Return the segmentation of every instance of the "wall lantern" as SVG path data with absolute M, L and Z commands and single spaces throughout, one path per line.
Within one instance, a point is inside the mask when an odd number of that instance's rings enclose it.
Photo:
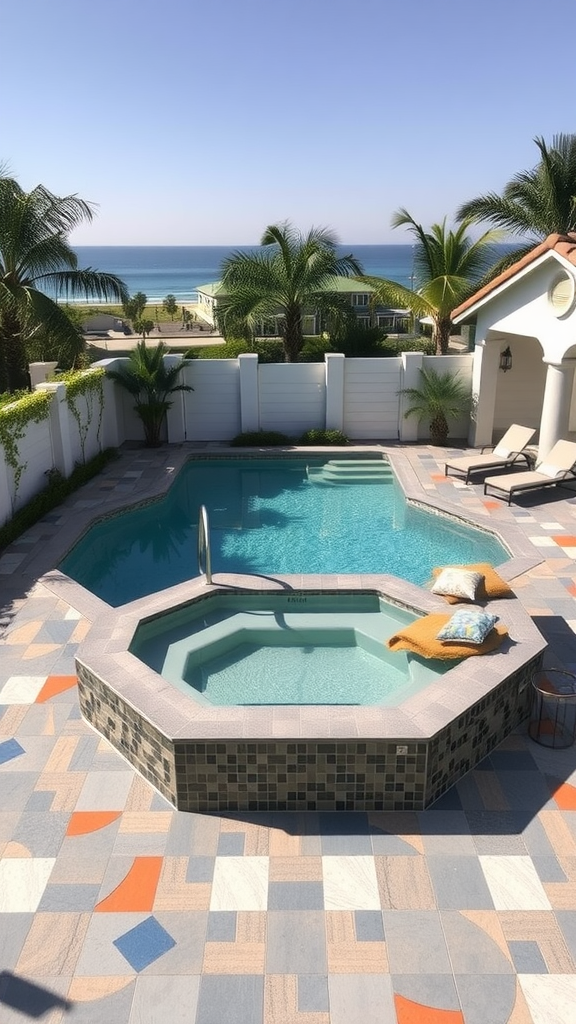
M 512 355 L 511 350 L 508 345 L 500 354 L 499 368 L 504 372 L 509 371 L 512 367 Z

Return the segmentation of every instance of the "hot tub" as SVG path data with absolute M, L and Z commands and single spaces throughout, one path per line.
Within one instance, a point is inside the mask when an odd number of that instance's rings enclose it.
M 419 692 L 447 670 L 446 662 L 425 662 L 401 652 L 393 654 L 386 648 L 386 639 L 417 616 L 373 594 L 273 594 L 215 595 L 139 624 L 129 649 L 134 655 L 192 699 L 208 705 L 370 705 L 395 706 L 412 694 Z
M 280 617 L 299 615 L 286 610 L 319 605 L 313 615 L 365 616 L 392 607 L 396 621 L 448 608 L 428 591 L 392 576 L 358 576 L 352 589 L 350 580 L 316 576 L 278 577 L 239 577 L 221 574 L 213 586 L 197 579 L 101 615 L 76 656 L 81 713 L 131 764 L 180 810 L 198 811 L 343 810 L 422 810 L 473 767 L 529 714 L 530 678 L 541 661 L 545 642 L 518 600 L 496 601 L 489 605 L 508 627 L 511 639 L 491 655 L 467 659 L 438 674 L 431 663 L 411 662 L 428 673 L 427 684 L 397 694 L 394 703 L 307 703 L 213 704 L 185 678 L 170 680 L 159 674 L 171 643 L 186 642 L 179 662 L 187 667 L 190 621 L 194 624 L 191 636 L 200 638 L 210 617 L 230 624 L 235 616 L 276 609 Z

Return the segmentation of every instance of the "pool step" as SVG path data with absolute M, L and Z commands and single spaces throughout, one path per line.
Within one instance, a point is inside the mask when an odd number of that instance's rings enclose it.
M 391 482 L 393 477 L 390 465 L 382 460 L 331 460 L 322 466 L 307 466 L 307 477 L 311 482 L 321 484 L 358 483 L 374 483 Z

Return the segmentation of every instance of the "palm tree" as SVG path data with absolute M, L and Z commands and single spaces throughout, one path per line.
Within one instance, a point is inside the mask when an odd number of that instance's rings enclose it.
M 467 233 L 471 220 L 464 220 L 453 229 L 446 229 L 446 218 L 441 224 L 433 224 L 429 232 L 425 231 L 403 207 L 393 215 L 392 224 L 394 228 L 407 225 L 416 240 L 413 250 L 413 263 L 415 278 L 415 289 L 409 289 L 393 281 L 367 276 L 360 278 L 374 288 L 374 301 L 391 306 L 409 308 L 417 317 L 430 316 L 433 322 L 433 336 L 436 346 L 436 354 L 447 354 L 452 325 L 451 311 L 467 298 L 478 286 L 480 279 L 494 263 L 496 258 L 493 244 L 500 238 L 497 231 L 488 231 L 474 242 Z
M 189 392 L 194 389 L 190 386 L 177 381 L 185 361 L 181 360 L 176 364 L 169 366 L 165 364 L 164 358 L 170 351 L 162 341 L 154 348 L 148 349 L 143 339 L 130 354 L 128 362 L 117 370 L 108 370 L 108 376 L 119 384 L 135 398 L 134 409 L 143 423 L 146 446 L 157 447 L 161 442 L 161 431 L 168 409 L 174 404 L 168 397 L 174 393 L 181 391 Z
M 332 278 L 362 273 L 362 267 L 352 255 L 339 256 L 337 252 L 337 238 L 327 229 L 313 228 L 304 236 L 295 230 L 289 222 L 267 227 L 261 241 L 264 251 L 249 253 L 236 250 L 222 265 L 222 290 L 224 295 L 218 304 L 219 320 L 225 331 L 227 322 L 243 325 L 252 335 L 259 322 L 280 319 L 286 362 L 296 362 L 303 346 L 302 317 L 305 309 L 324 309 L 329 307 L 334 311 L 336 295 L 327 295 Z
M 430 437 L 432 444 L 441 445 L 446 443 L 449 431 L 448 420 L 456 418 L 465 412 L 471 403 L 470 390 L 457 374 L 440 374 L 437 370 L 421 368 L 420 372 L 421 384 L 419 388 L 405 388 L 399 393 L 411 399 L 411 404 L 404 414 L 405 418 L 413 415 L 429 419 Z
M 513 234 L 529 239 L 528 244 L 512 254 L 514 260 L 518 259 L 550 234 L 557 233 L 563 235 L 576 231 L 576 134 L 560 134 L 553 136 L 551 147 L 541 137 L 536 137 L 534 141 L 540 153 L 540 160 L 534 168 L 516 173 L 505 186 L 502 195 L 491 192 L 464 203 L 458 211 L 457 216 L 475 221 L 486 221 Z
M 91 221 L 94 213 L 93 205 L 73 195 L 58 197 L 40 184 L 27 194 L 12 177 L 2 176 L 0 180 L 0 390 L 14 391 L 28 386 L 26 345 L 42 337 L 46 349 L 62 346 L 80 353 L 84 344 L 79 330 L 53 296 L 94 298 L 100 301 L 111 299 L 124 301 L 127 296 L 125 285 L 117 276 L 89 269 L 79 269 L 77 257 L 68 243 L 67 235 L 83 221 Z

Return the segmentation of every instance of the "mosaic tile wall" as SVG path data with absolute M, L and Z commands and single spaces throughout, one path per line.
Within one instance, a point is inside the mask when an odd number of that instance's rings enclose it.
M 458 719 L 439 732 L 428 744 L 428 774 L 425 807 L 430 804 L 484 758 L 529 715 L 531 700 L 531 677 L 541 664 L 544 656 L 540 655 L 505 680 Z
M 183 740 L 171 742 L 86 667 L 78 665 L 80 706 L 84 717 L 118 749 L 142 775 L 180 810 L 192 811 L 349 810 L 363 811 L 424 809 L 481 760 L 528 715 L 530 696 L 529 680 L 540 659 L 536 659 L 508 679 L 433 739 L 420 742 L 343 739 L 332 742 L 310 738 L 278 741 L 225 739 L 211 741 Z

